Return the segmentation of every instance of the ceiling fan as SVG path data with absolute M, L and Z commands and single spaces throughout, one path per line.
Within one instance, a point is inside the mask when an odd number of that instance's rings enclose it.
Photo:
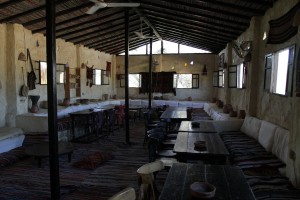
M 136 31 L 134 33 L 138 36 L 130 39 L 148 39 L 152 38 L 153 39 L 157 37 L 155 36 L 144 35 L 143 30 L 143 17 L 141 17 L 140 20 L 141 24 L 140 22 L 140 32 Z
M 96 4 L 90 8 L 86 13 L 87 14 L 92 14 L 96 13 L 99 9 L 109 7 L 136 7 L 140 6 L 140 3 L 105 3 L 104 0 L 88 0 L 94 3 Z

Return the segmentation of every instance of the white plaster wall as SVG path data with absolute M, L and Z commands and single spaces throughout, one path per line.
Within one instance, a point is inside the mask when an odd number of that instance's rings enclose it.
M 244 109 L 257 117 L 288 129 L 291 132 L 290 139 L 289 149 L 294 151 L 296 154 L 296 161 L 289 159 L 287 165 L 287 174 L 290 179 L 296 186 L 297 182 L 300 188 L 300 159 L 298 155 L 300 155 L 300 108 L 299 97 L 286 97 L 270 93 L 263 90 L 264 82 L 264 73 L 265 55 L 295 44 L 300 44 L 300 33 L 283 44 L 273 45 L 268 44 L 262 39 L 265 31 L 268 32 L 269 25 L 269 21 L 280 17 L 290 10 L 299 1 L 295 0 L 286 1 L 284 0 L 280 0 L 275 3 L 273 7 L 266 12 L 265 16 L 253 18 L 251 21 L 250 27 L 237 39 L 238 43 L 244 40 L 249 40 L 253 41 L 252 60 L 248 68 L 247 81 L 247 89 L 230 89 L 230 100 L 233 106 L 237 106 Z M 233 64 L 237 64 L 241 61 L 234 52 L 231 60 Z M 218 98 L 225 98 L 227 94 L 221 93 L 226 89 L 218 89 Z
M 24 84 L 23 75 L 25 76 L 25 82 L 27 85 L 27 72 L 31 72 L 30 62 L 18 61 L 18 56 L 21 51 L 26 54 L 26 48 L 29 48 L 32 60 L 34 66 L 36 61 L 46 61 L 46 38 L 41 34 L 33 34 L 21 25 L 17 24 L 0 24 L 0 41 L 2 45 L 0 51 L 0 68 L 1 72 L 0 77 L 0 126 L 15 126 L 15 116 L 18 114 L 26 113 L 31 104 L 30 100 L 24 97 L 19 96 L 20 87 Z M 112 74 L 115 74 L 115 56 L 72 44 L 61 39 L 56 39 L 56 57 L 57 63 L 69 64 L 69 67 L 76 68 L 80 67 L 82 60 L 88 62 L 89 66 L 93 65 L 97 68 L 102 69 L 106 69 L 106 61 L 112 62 Z M 94 86 L 91 88 L 85 86 L 86 78 L 86 70 L 82 69 L 81 74 L 82 91 L 81 98 L 102 98 L 102 94 L 107 94 L 111 95 L 115 94 L 114 85 L 114 76 L 111 77 L 110 85 L 106 86 Z M 39 101 L 47 100 L 47 85 L 36 84 L 36 89 L 29 91 L 29 95 L 39 95 L 41 96 Z M 57 84 L 57 96 L 58 100 L 62 100 L 65 96 L 65 91 L 64 84 Z M 75 90 L 70 93 L 75 97 Z M 25 72 L 22 75 L 22 66 Z
M 282 44 L 274 45 L 266 45 L 266 41 L 261 41 L 260 45 L 261 53 L 259 63 L 260 68 L 259 75 L 259 80 L 258 82 L 261 87 L 258 91 L 258 99 L 257 114 L 259 118 L 265 119 L 286 128 L 290 131 L 291 135 L 290 143 L 289 148 L 296 153 L 296 161 L 288 160 L 287 168 L 287 172 L 292 182 L 300 187 L 300 140 L 299 133 L 300 135 L 299 111 L 300 113 L 299 97 L 285 97 L 267 92 L 263 90 L 264 59 L 264 55 L 271 53 L 283 48 L 290 46 L 294 44 L 300 44 L 300 35 L 298 31 L 298 35 L 292 38 L 286 42 Z M 283 15 L 299 1 L 295 0 L 289 0 L 291 1 L 280 0 L 275 3 L 272 9 L 268 10 L 264 16 L 261 21 L 261 27 L 260 38 L 262 38 L 265 31 L 268 31 L 268 21 L 279 17 Z M 296 51 L 296 58 L 298 54 L 298 51 Z M 294 86 L 295 84 L 295 78 L 294 80 Z
M 163 96 L 169 99 L 184 100 L 190 96 L 194 100 L 209 100 L 213 97 L 212 82 L 212 72 L 215 67 L 216 63 L 216 55 L 212 54 L 169 54 L 167 55 L 153 55 L 153 60 L 157 60 L 159 62 L 159 66 L 155 67 L 154 70 L 155 72 L 162 71 L 175 71 L 178 73 L 195 73 L 200 74 L 199 79 L 199 89 L 176 89 L 176 97 L 172 94 L 163 94 Z M 133 55 L 129 57 L 129 73 L 149 72 L 149 56 L 139 55 Z M 117 72 L 119 74 L 124 74 L 124 56 L 117 56 L 116 60 Z M 129 96 L 132 98 L 148 98 L 147 94 L 139 94 L 139 90 L 134 88 L 129 88 Z M 119 87 L 120 84 L 118 80 L 116 82 L 117 93 L 118 97 L 123 98 L 125 97 L 124 88 Z M 205 63 L 208 71 L 208 75 L 204 76 L 202 72 Z M 161 96 L 162 94 L 158 94 L 154 93 L 153 96 Z M 193 65 L 189 65 L 192 60 L 194 63 Z M 185 67 L 185 63 L 189 64 Z
M 94 66 L 94 69 L 99 69 L 106 70 L 106 67 L 107 63 L 105 62 L 111 62 L 112 64 L 112 70 L 110 80 L 110 84 L 108 85 L 104 85 L 98 86 L 94 85 L 90 87 L 86 85 L 87 80 L 86 77 L 86 69 L 81 69 L 81 97 L 83 98 L 102 99 L 104 93 L 105 94 L 109 94 L 109 97 L 110 96 L 116 93 L 115 88 L 114 90 L 115 70 L 115 65 L 114 56 L 112 55 L 86 48 L 87 47 L 80 46 L 79 49 L 80 54 L 79 55 L 79 60 L 80 66 L 82 62 L 88 64 L 88 68 Z

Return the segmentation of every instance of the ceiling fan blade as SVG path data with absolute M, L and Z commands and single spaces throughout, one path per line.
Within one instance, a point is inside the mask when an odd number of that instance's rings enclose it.
M 86 13 L 87 14 L 94 14 L 97 10 L 101 8 L 100 6 L 96 5 L 92 6 Z
M 139 7 L 140 5 L 140 3 L 106 3 L 107 5 L 107 7 Z
M 136 32 L 138 31 L 134 32 L 139 38 L 143 38 L 144 36 L 142 32 Z

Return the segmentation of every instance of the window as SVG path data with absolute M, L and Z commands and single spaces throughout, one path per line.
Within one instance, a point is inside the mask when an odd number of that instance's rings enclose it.
M 130 88 L 140 88 L 141 86 L 141 75 L 139 74 L 128 74 L 128 83 Z
M 224 70 L 222 69 L 223 70 L 219 70 L 218 73 L 218 79 L 219 83 L 218 81 L 218 87 L 224 87 Z
M 237 67 L 236 65 L 232 65 L 228 67 L 228 88 L 237 88 Z
M 264 86 L 266 90 L 268 90 L 273 93 L 287 96 L 291 96 L 292 95 L 293 73 L 294 57 L 295 51 L 295 46 L 292 46 L 276 52 L 272 55 L 272 54 L 266 56 L 265 67 L 265 82 Z
M 214 71 L 213 74 L 213 87 L 218 87 L 218 81 L 219 83 L 218 78 L 219 78 L 218 75 L 219 72 L 218 71 Z
M 38 67 L 34 69 L 36 70 L 34 71 L 38 71 L 37 79 L 41 85 L 46 85 L 47 83 L 47 62 L 43 61 L 38 61 L 36 62 Z M 64 84 L 65 82 L 65 64 L 56 64 L 56 83 L 59 84 Z
M 245 88 L 245 81 L 246 83 L 245 79 L 246 81 L 245 77 L 246 79 L 245 72 L 245 66 L 242 62 L 241 64 L 237 65 L 237 88 Z
M 174 74 L 173 77 L 173 87 L 176 88 L 199 88 L 199 74 Z
M 152 53 L 153 55 L 157 54 L 161 54 L 162 47 L 163 49 L 163 54 L 168 54 L 195 53 L 212 53 L 206 50 L 199 49 L 182 44 L 180 44 L 164 40 L 162 41 L 159 40 L 152 43 Z M 148 44 L 146 45 L 145 45 L 129 51 L 129 55 L 143 55 L 150 54 L 150 45 Z M 121 53 L 120 55 L 125 55 L 125 53 Z M 163 46 L 162 44 L 163 41 Z
M 106 70 L 101 70 L 101 75 L 102 73 L 101 78 L 101 85 L 109 85 L 109 81 L 110 75 L 111 72 Z
M 140 88 L 141 86 L 141 74 L 128 74 L 128 80 L 129 88 Z M 122 74 L 118 75 L 120 80 L 120 87 L 125 87 L 125 74 Z
M 102 81 L 101 83 L 102 79 L 102 75 L 101 77 L 102 73 L 101 71 L 103 70 L 98 69 L 94 69 L 93 72 L 93 81 L 94 85 L 101 85 Z

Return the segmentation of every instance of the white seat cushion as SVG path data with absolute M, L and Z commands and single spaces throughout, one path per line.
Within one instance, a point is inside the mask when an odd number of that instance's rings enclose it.
M 265 121 L 263 121 L 262 120 L 261 125 L 259 132 L 258 141 L 267 151 L 271 152 L 274 141 L 275 130 L 279 127 L 278 126 L 269 122 Z
M 23 130 L 19 128 L 9 127 L 1 127 L 0 130 L 0 140 L 4 140 L 10 138 L 19 136 L 24 134 L 24 131 Z
M 247 135 L 258 140 L 259 130 L 261 126 L 261 120 L 260 120 L 257 118 L 249 116 L 246 116 L 246 117 L 243 124 L 241 128 L 241 131 Z
M 282 162 L 287 163 L 288 153 L 289 135 L 290 135 L 288 130 L 284 129 L 280 127 L 279 127 L 275 130 L 274 139 L 274 143 L 272 149 L 272 153 L 278 157 Z

